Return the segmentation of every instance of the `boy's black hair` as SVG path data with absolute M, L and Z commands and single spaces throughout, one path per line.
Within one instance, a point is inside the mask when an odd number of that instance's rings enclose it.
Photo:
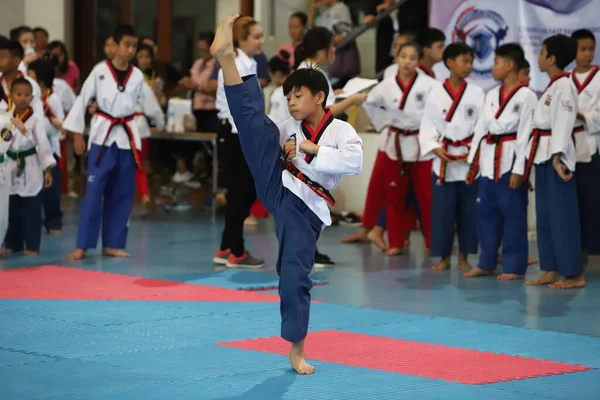
M 413 47 L 417 52 L 420 60 L 423 56 L 423 50 L 419 44 L 414 41 L 409 41 L 399 46 L 397 53 L 395 56 L 397 57 L 403 49 L 409 47 Z
M 289 52 L 284 50 L 280 50 L 278 54 L 270 59 L 268 64 L 270 73 L 280 72 L 286 76 L 290 74 L 290 69 L 289 60 L 290 56 Z
M 292 18 L 298 18 L 303 26 L 306 26 L 308 21 L 308 15 L 305 13 L 300 11 L 294 13 L 290 16 L 290 20 Z
M 474 52 L 473 48 L 462 42 L 454 42 L 449 45 L 444 49 L 443 56 L 443 63 L 447 66 L 447 60 L 454 60 L 462 55 L 469 55 L 474 56 Z
M 48 88 L 52 88 L 55 75 L 55 71 L 53 62 L 49 60 L 45 59 L 37 60 L 32 62 L 27 66 L 28 70 L 31 70 L 35 72 L 37 80 L 42 83 Z
M 586 29 L 578 29 L 580 30 L 576 30 L 571 34 L 571 38 L 576 40 L 585 39 L 591 39 L 596 44 L 596 40 L 595 36 L 590 30 Z
M 48 32 L 45 28 L 41 27 L 38 26 L 33 29 L 33 33 L 42 33 L 47 37 L 49 37 L 49 33 Z
M 47 51 L 50 52 L 56 48 L 60 48 L 62 53 L 64 54 L 64 60 L 62 64 L 58 66 L 60 72 L 63 74 L 67 72 L 69 67 L 69 60 L 70 60 L 69 56 L 68 51 L 65 44 L 61 41 L 56 40 L 51 42 L 50 42 L 47 47 Z
M 115 29 L 113 36 L 113 40 L 114 40 L 116 44 L 119 44 L 125 35 L 126 36 L 137 37 L 136 31 L 135 30 L 132 25 L 126 24 L 119 24 Z
M 514 62 L 516 69 L 518 73 L 520 60 L 524 59 L 525 55 L 523 49 L 519 44 L 515 43 L 507 43 L 496 48 L 495 55 Z
M 24 55 L 24 50 L 23 48 L 19 42 L 15 40 L 7 40 L 5 41 L 0 41 L 0 50 L 8 50 L 12 57 L 17 57 L 22 60 L 22 59 Z
M 416 38 L 416 42 L 423 48 L 432 47 L 435 42 L 441 41 L 446 42 L 446 37 L 444 32 L 439 29 L 435 28 L 428 28 L 419 33 Z
M 11 91 L 12 93 L 15 89 L 17 85 L 24 85 L 28 86 L 31 91 L 33 92 L 33 87 L 31 83 L 25 78 L 17 78 L 12 82 L 11 87 Z
M 19 40 L 21 36 L 21 35 L 25 33 L 30 33 L 35 34 L 34 30 L 28 26 L 23 26 L 19 29 L 18 36 Z
M 0 42 L 3 42 L 9 40 L 8 37 L 4 36 L 5 35 L 0 35 Z
M 12 40 L 18 41 L 20 34 L 22 29 L 27 28 L 29 26 L 21 25 L 10 30 L 9 33 L 9 38 Z
M 327 28 L 321 27 L 316 27 L 309 30 L 305 35 L 302 42 L 295 48 L 295 68 L 298 68 L 301 62 L 307 59 L 315 56 L 318 51 L 323 50 L 328 50 L 331 46 L 333 39 L 333 35 Z
M 207 46 L 211 46 L 215 38 L 215 33 L 211 31 L 206 31 L 204 32 L 200 32 L 198 36 L 198 41 L 204 41 L 209 45 Z
M 556 66 L 563 71 L 576 57 L 577 51 L 577 41 L 574 39 L 565 35 L 560 34 L 546 38 L 543 43 L 546 49 L 547 58 L 554 56 L 556 59 Z
M 530 68 L 530 64 L 527 59 L 523 57 L 517 62 L 517 67 L 518 71 L 522 71 L 521 70 Z
M 298 69 L 289 75 L 284 81 L 283 86 L 284 95 L 286 96 L 294 90 L 304 86 L 314 95 L 320 92 L 324 92 L 324 100 L 322 105 L 325 110 L 326 106 L 326 100 L 329 94 L 329 84 L 326 76 L 320 70 L 312 68 L 301 68 L 303 69 Z

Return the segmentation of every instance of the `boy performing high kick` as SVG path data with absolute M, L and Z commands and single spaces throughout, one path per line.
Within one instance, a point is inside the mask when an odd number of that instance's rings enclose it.
M 315 369 L 305 361 L 304 343 L 308 328 L 311 281 L 309 274 L 313 266 L 317 240 L 324 225 L 332 224 L 327 203 L 335 203 L 329 191 L 337 186 L 342 176 L 358 174 L 362 171 L 362 142 L 352 127 L 347 123 L 334 119 L 330 111 L 324 106 L 329 90 L 327 78 L 320 71 L 308 68 L 297 70 L 284 81 L 284 91 L 292 118 L 277 126 L 265 116 L 264 103 L 257 77 L 253 75 L 241 77 L 236 66 L 232 35 L 232 27 L 238 15 L 232 15 L 220 24 L 211 51 L 222 67 L 226 96 L 233 119 L 238 127 L 241 147 L 255 181 L 258 196 L 266 208 L 275 218 L 279 248 L 277 271 L 280 277 L 279 292 L 281 300 L 280 308 L 282 317 L 281 336 L 291 343 L 290 364 L 299 374 L 311 374 Z

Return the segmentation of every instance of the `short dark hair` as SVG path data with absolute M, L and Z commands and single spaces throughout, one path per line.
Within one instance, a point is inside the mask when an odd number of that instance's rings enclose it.
M 520 71 L 524 69 L 528 69 L 530 68 L 530 64 L 527 59 L 523 57 L 523 58 L 520 59 L 517 64 L 518 71 Z
M 447 66 L 447 60 L 454 60 L 462 55 L 469 55 L 474 56 L 474 52 L 473 48 L 466 44 L 462 42 L 454 42 L 449 45 L 444 49 L 443 56 L 443 63 Z
M 16 57 L 22 59 L 24 55 L 24 51 L 23 48 L 19 42 L 15 40 L 7 40 L 5 41 L 0 41 L 0 50 L 8 50 L 10 53 L 12 57 Z
M 423 48 L 432 47 L 435 42 L 441 41 L 445 42 L 446 38 L 445 34 L 440 29 L 434 28 L 428 28 L 419 33 L 416 38 L 416 42 Z
M 198 36 L 198 41 L 204 41 L 209 45 L 207 46 L 211 46 L 215 38 L 215 33 L 211 31 L 203 31 L 205 32 L 200 32 Z
M 136 54 L 142 51 L 148 51 L 151 59 L 154 59 L 154 51 L 152 47 L 148 45 L 141 43 L 137 45 L 139 46 L 138 47 L 136 53 Z
M 19 29 L 18 36 L 19 40 L 21 36 L 25 33 L 30 33 L 34 34 L 34 30 L 32 29 L 28 26 L 23 26 Z
M 515 43 L 507 43 L 496 48 L 495 52 L 496 56 L 515 62 L 516 71 L 518 72 L 520 60 L 524 59 L 525 55 L 523 49 L 519 44 Z
M 15 90 L 16 86 L 20 85 L 24 85 L 28 86 L 31 91 L 33 91 L 33 87 L 31 83 L 25 78 L 17 78 L 12 82 L 11 87 L 11 93 Z
M 0 35 L 0 42 L 1 42 L 9 40 L 8 37 L 4 36 L 5 35 Z
M 571 38 L 576 40 L 585 39 L 591 39 L 596 44 L 596 40 L 595 36 L 590 30 L 586 29 L 578 29 L 580 30 L 576 30 L 571 34 Z
M 49 33 L 48 32 L 45 28 L 41 27 L 36 27 L 33 29 L 33 33 L 41 33 L 45 35 L 47 37 L 49 37 Z
M 546 49 L 547 58 L 554 56 L 556 59 L 556 66 L 563 71 L 576 57 L 577 51 L 577 41 L 574 39 L 565 35 L 560 34 L 546 38 L 543 43 Z
M 10 39 L 18 41 L 22 29 L 28 28 L 28 27 L 24 25 L 21 25 L 10 30 L 9 35 Z
M 276 56 L 272 57 L 269 61 L 268 65 L 269 67 L 269 71 L 273 73 L 280 72 L 285 75 L 289 75 L 290 71 L 290 67 L 289 60 L 290 56 L 289 52 L 284 50 L 280 50 Z
M 298 11 L 300 12 L 295 12 L 288 18 L 290 19 L 294 18 L 298 18 L 303 26 L 306 26 L 308 21 L 308 15 L 304 12 Z
M 323 50 L 328 50 L 331 46 L 333 39 L 333 35 L 327 28 L 321 27 L 314 27 L 307 32 L 302 41 L 295 49 L 295 66 L 297 69 L 301 62 L 307 59 L 315 56 L 318 51 Z
M 126 24 L 119 24 L 115 29 L 113 36 L 113 40 L 118 44 L 120 43 L 124 36 L 129 36 L 138 38 L 135 30 L 132 25 Z
M 323 103 L 323 108 L 326 108 L 326 100 L 329 94 L 329 84 L 327 78 L 322 71 L 314 68 L 301 68 L 303 69 L 298 69 L 289 75 L 283 83 L 283 91 L 286 96 L 295 89 L 305 87 L 314 95 L 320 92 L 324 93 L 325 100 Z
M 31 70 L 35 72 L 38 82 L 42 82 L 47 88 L 52 88 L 55 75 L 54 63 L 50 60 L 43 60 L 36 60 L 32 62 L 27 66 L 28 70 Z
M 59 71 L 63 74 L 67 72 L 69 67 L 69 56 L 68 51 L 65 44 L 61 41 L 56 40 L 51 42 L 50 42 L 47 47 L 47 51 L 50 52 L 58 47 L 64 55 L 64 60 L 62 64 L 58 65 L 58 67 Z
M 412 47 L 413 48 L 417 51 L 419 59 L 423 58 L 423 51 L 421 47 L 414 41 L 410 41 L 401 45 L 398 49 L 397 54 L 395 54 L 396 58 L 399 55 L 402 50 L 408 47 Z

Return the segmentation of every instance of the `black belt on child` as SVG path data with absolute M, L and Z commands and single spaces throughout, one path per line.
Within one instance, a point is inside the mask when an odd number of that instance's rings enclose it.
M 142 167 L 141 161 L 138 150 L 135 143 L 135 138 L 133 132 L 129 126 L 128 123 L 134 120 L 136 115 L 134 114 L 126 116 L 120 117 L 115 117 L 101 110 L 97 110 L 97 115 L 106 119 L 110 121 L 110 124 L 108 128 L 100 149 L 96 158 L 96 164 L 98 164 L 102 155 L 103 150 L 106 142 L 113 128 L 117 126 L 122 126 L 127 134 L 128 136 L 130 146 L 136 167 L 139 171 Z
M 498 182 L 500 178 L 503 143 L 516 140 L 517 136 L 517 132 L 510 132 L 512 133 L 496 134 L 489 133 L 482 138 L 478 145 L 474 159 L 467 175 L 467 182 L 472 183 L 479 170 L 480 146 L 484 139 L 488 145 L 495 145 L 494 158 L 494 182 Z
M 461 140 L 452 140 L 448 138 L 442 138 L 442 149 L 447 152 L 448 146 L 457 147 L 461 147 L 463 146 L 470 147 L 471 143 L 472 143 L 473 135 Z M 447 163 L 445 160 L 440 160 L 439 182 L 441 183 L 445 182 Z M 467 150 L 467 153 L 459 155 L 454 155 L 446 153 L 446 155 L 449 159 L 453 161 L 462 160 L 467 160 L 469 152 Z
M 403 175 L 406 173 L 400 145 L 400 138 L 399 140 L 400 135 L 408 137 L 409 136 L 415 136 L 419 134 L 419 130 L 413 130 L 403 129 L 391 126 L 389 129 L 389 133 L 396 133 L 394 140 L 395 149 L 398 162 L 400 170 L 400 174 Z M 418 147 L 418 141 L 417 144 Z
M 306 185 L 315 193 L 320 197 L 326 201 L 331 206 L 335 206 L 335 200 L 329 191 L 319 184 L 311 179 L 303 173 L 290 161 L 289 162 L 283 154 L 283 162 L 284 168 L 294 176 Z
M 35 155 L 37 152 L 35 147 L 34 147 L 27 150 L 19 152 L 7 151 L 6 155 L 13 160 L 17 162 L 17 167 L 19 170 L 23 170 L 25 166 L 26 163 L 25 159 L 30 156 Z M 0 161 L 0 162 L 4 162 L 4 158 L 2 155 L 2 161 Z
M 527 158 L 523 177 L 523 181 L 528 181 L 529 177 L 534 161 L 539 145 L 540 139 L 543 137 L 551 137 L 551 130 L 547 129 L 533 129 L 531 134 L 531 138 L 532 142 L 530 152 Z

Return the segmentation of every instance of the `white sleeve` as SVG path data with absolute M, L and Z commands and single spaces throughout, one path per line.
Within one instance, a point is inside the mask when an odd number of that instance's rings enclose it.
M 361 139 L 352 127 L 349 124 L 346 129 L 339 129 L 336 133 L 337 148 L 321 146 L 313 161 L 314 171 L 334 175 L 357 175 L 362 172 L 363 164 L 363 148 Z
M 363 104 L 363 106 L 370 120 L 377 132 L 381 132 L 389 123 L 389 115 L 388 111 L 385 107 L 383 81 L 374 87 L 369 93 L 366 100 Z
M 595 102 L 593 102 L 594 106 L 589 112 L 578 111 L 584 116 L 584 120 L 588 133 L 592 134 L 596 134 L 600 132 L 600 96 L 597 96 Z
M 442 147 L 441 136 L 437 126 L 437 121 L 440 114 L 434 102 L 431 100 L 436 93 L 431 93 L 426 103 L 418 137 L 421 151 L 421 156 L 424 157 L 430 154 L 435 149 Z
M 59 121 L 63 122 L 65 118 L 64 110 L 62 104 L 60 100 L 57 96 L 50 96 L 47 101 L 49 106 L 51 110 L 55 116 Z M 48 133 L 52 136 L 60 135 L 60 129 L 51 129 Z
M 65 86 L 61 91 L 61 99 L 63 108 L 65 112 L 69 112 L 70 110 L 73 106 L 76 99 L 76 97 L 75 93 L 69 85 L 65 85 Z
M 35 139 L 36 145 L 36 153 L 43 171 L 56 165 L 56 163 L 48 138 L 44 129 L 43 119 L 41 124 L 37 120 L 32 132 Z
M 45 115 L 43 103 L 41 99 L 41 90 L 37 84 L 32 84 L 33 92 L 33 97 L 31 105 L 33 109 L 33 114 L 36 118 L 39 123 L 40 120 L 43 126 Z
M 94 69 L 85 81 L 82 87 L 79 95 L 76 99 L 63 124 L 63 128 L 68 131 L 78 133 L 80 134 L 84 132 L 85 128 L 85 116 L 88 106 L 92 100 L 92 99 L 96 97 L 96 72 Z
M 527 156 L 527 149 L 532 130 L 533 118 L 534 112 L 537 105 L 537 101 L 536 97 L 533 93 L 529 93 L 522 105 L 519 119 L 519 123 L 517 133 L 517 138 L 515 146 L 515 161 L 511 172 L 518 175 L 523 175 L 524 173 Z
M 573 92 L 564 86 L 554 91 L 550 107 L 551 129 L 552 133 L 550 139 L 550 146 L 551 154 L 554 155 L 559 153 L 566 154 L 569 144 L 572 143 L 572 133 L 576 117 L 578 105 L 578 100 Z
M 165 117 L 162 109 L 153 91 L 147 83 L 143 82 L 142 87 L 142 94 L 141 98 L 142 112 L 155 123 L 156 129 L 163 130 L 165 126 Z

